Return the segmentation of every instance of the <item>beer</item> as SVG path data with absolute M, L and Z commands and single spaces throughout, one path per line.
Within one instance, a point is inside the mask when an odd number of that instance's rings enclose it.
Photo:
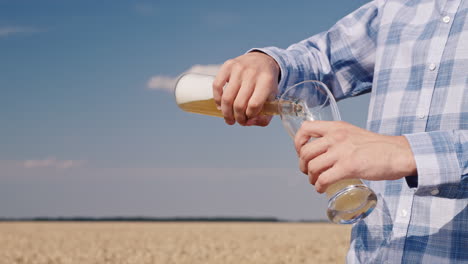
M 217 109 L 214 99 L 208 99 L 204 100 L 194 101 L 183 103 L 178 105 L 182 110 L 187 112 L 194 113 L 202 114 L 206 115 L 219 117 L 223 117 L 221 111 Z
M 348 186 L 355 185 L 362 185 L 362 182 L 358 179 L 344 179 L 333 184 L 328 187 L 325 193 L 326 193 L 327 197 L 330 198 L 335 195 L 338 191 Z
M 214 80 L 214 76 L 189 73 L 180 77 L 176 85 L 175 93 L 177 105 L 184 111 L 194 113 L 218 117 L 223 117 L 222 111 L 218 110 L 212 94 L 212 84 Z M 286 114 L 305 115 L 304 108 L 299 100 L 295 102 L 287 100 L 266 101 L 259 115 L 275 115 Z
M 360 179 L 345 179 L 329 186 L 326 191 L 327 196 L 329 200 L 329 203 L 327 211 L 328 218 L 333 222 L 338 223 L 349 223 L 353 222 L 358 218 L 362 218 L 368 215 L 376 205 L 377 201 L 377 198 L 374 192 L 364 185 Z
M 214 99 L 207 99 L 205 100 L 193 101 L 179 104 L 179 106 L 183 111 L 194 113 L 212 116 L 219 117 L 223 117 L 221 110 L 218 110 L 216 105 Z M 295 103 L 288 101 L 282 101 L 276 100 L 278 101 L 270 101 L 265 103 L 259 115 L 278 115 L 287 111 L 291 111 L 285 109 L 291 109 L 291 105 Z M 296 105 L 296 111 L 298 115 L 300 111 L 298 111 L 299 105 Z

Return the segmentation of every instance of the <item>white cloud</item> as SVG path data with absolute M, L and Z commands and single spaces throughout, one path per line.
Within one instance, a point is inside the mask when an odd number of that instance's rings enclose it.
M 47 168 L 64 169 L 68 169 L 82 166 L 85 162 L 81 160 L 58 160 L 58 159 L 54 157 L 50 157 L 42 160 L 27 160 L 23 162 L 23 167 L 28 169 L 37 168 Z
M 176 78 L 166 76 L 162 76 L 158 75 L 156 76 L 154 76 L 148 81 L 147 86 L 149 89 L 160 90 L 172 91 L 176 82 Z
M 153 90 L 161 90 L 165 91 L 172 92 L 178 77 L 172 77 L 160 75 L 152 76 L 147 83 L 147 88 Z M 189 69 L 184 72 L 190 72 L 203 74 L 216 75 L 221 65 L 194 65 Z
M 191 72 L 196 73 L 207 74 L 216 75 L 219 70 L 219 68 L 222 66 L 220 65 L 195 65 L 185 72 Z
M 34 33 L 42 31 L 36 28 L 31 27 L 13 26 L 2 26 L 4 27 L 0 27 L 0 37 L 6 37 L 10 35 L 24 33 Z

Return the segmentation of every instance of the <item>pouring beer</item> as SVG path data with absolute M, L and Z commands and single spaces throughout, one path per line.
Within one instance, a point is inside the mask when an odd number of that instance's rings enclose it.
M 274 100 L 265 103 L 260 115 L 279 115 L 285 128 L 289 135 L 293 138 L 301 126 L 304 121 L 322 120 L 337 121 L 341 119 L 336 102 L 332 94 L 324 84 L 318 81 L 304 81 L 286 89 L 282 95 Z M 327 216 L 331 222 L 342 224 L 349 224 L 354 223 L 364 218 L 370 214 L 377 204 L 377 197 L 373 191 L 369 188 L 359 179 L 351 179 L 349 180 L 342 180 L 329 186 L 326 192 L 328 200 Z M 183 111 L 219 117 L 223 117 L 221 110 L 218 109 L 213 98 L 212 86 L 215 76 L 193 73 L 187 73 L 178 78 L 175 88 L 175 97 L 178 105 Z

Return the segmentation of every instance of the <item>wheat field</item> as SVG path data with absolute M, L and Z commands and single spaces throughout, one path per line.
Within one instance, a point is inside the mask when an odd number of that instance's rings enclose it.
M 180 264 L 193 264 L 254 263 L 258 264 L 293 263 L 343 263 L 348 246 L 350 226 L 337 225 L 324 223 L 290 223 L 186 222 L 151 222 L 145 223 L 111 222 L 1 222 L 0 227 L 0 263 L 69 264 L 97 263 Z

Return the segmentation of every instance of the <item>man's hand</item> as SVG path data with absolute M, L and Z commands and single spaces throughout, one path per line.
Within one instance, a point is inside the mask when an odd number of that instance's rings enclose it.
M 371 180 L 394 180 L 416 174 L 416 164 L 409 144 L 404 136 L 387 136 L 374 133 L 341 121 L 306 121 L 295 136 L 295 147 L 300 160 L 300 170 L 309 176 L 309 180 L 315 187 L 318 192 L 323 193 L 329 185 L 343 179 L 357 178 Z M 309 142 L 312 137 L 316 139 Z
M 215 102 L 221 110 L 227 124 L 232 125 L 237 121 L 241 125 L 255 125 L 264 126 L 268 125 L 272 118 L 271 116 L 260 116 L 259 114 L 265 102 L 277 93 L 278 87 L 279 67 L 275 60 L 266 54 L 259 52 L 252 52 L 227 61 L 226 61 L 221 68 L 213 84 L 213 93 Z

